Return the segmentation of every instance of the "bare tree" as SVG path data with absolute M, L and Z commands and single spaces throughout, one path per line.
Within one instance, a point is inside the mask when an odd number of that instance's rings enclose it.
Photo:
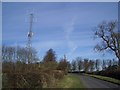
M 92 60 L 90 60 L 89 63 L 89 68 L 92 73 L 95 67 L 95 62 Z
M 112 60 L 113 64 L 114 65 L 118 65 L 118 62 L 114 59 Z
M 102 65 L 102 70 L 105 70 L 106 68 L 106 62 L 107 61 L 103 60 Z
M 77 64 L 79 72 L 83 69 L 83 63 L 82 58 L 78 57 L 76 59 L 78 66 Z
M 98 26 L 97 31 L 96 29 L 95 36 L 98 36 L 96 37 L 101 38 L 101 42 L 102 40 L 101 44 L 97 44 L 95 47 L 96 50 L 98 51 L 102 51 L 109 50 L 114 52 L 119 61 L 119 66 L 120 64 L 120 34 L 117 29 L 117 22 L 116 21 L 112 21 L 108 23 L 104 22 Z
M 2 48 L 2 60 L 5 61 L 20 61 L 26 63 L 26 62 L 28 58 L 29 53 L 27 49 L 26 48 L 17 46 L 17 48 L 14 46 L 7 46 L 3 45 Z M 32 48 L 31 52 L 32 50 L 32 61 L 31 62 L 38 60 L 37 54 L 36 50 Z
M 2 60 L 5 61 L 6 59 L 6 46 L 4 45 L 2 45 Z
M 15 47 L 9 46 L 10 47 L 3 45 L 2 48 L 2 60 L 5 61 L 5 60 L 9 61 L 13 61 L 14 60 L 16 56 L 15 55 Z
M 74 59 L 72 62 L 72 71 L 75 71 L 77 66 L 76 63 L 76 61 Z
M 86 59 L 84 59 L 84 70 L 86 73 L 89 69 L 89 61 L 86 57 Z
M 67 68 L 68 72 L 71 72 L 71 63 L 69 62 L 67 62 Z
M 114 64 L 112 64 L 112 60 L 110 60 L 112 59 L 108 60 L 108 67 L 110 67 Z
M 100 60 L 98 59 L 96 59 L 95 66 L 97 71 L 99 71 L 100 67 Z

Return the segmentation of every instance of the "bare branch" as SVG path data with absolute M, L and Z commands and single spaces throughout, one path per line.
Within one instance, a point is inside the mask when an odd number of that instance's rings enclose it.
M 115 54 L 116 56 L 119 60 L 120 62 L 120 48 L 119 50 L 120 45 L 119 47 L 120 43 L 119 45 L 120 41 L 119 42 L 120 38 L 120 32 L 119 34 L 116 30 L 117 26 L 117 22 L 116 21 L 112 21 L 108 23 L 103 22 L 105 23 L 100 24 L 95 32 L 95 36 L 99 37 L 100 39 L 101 37 L 102 44 L 97 44 L 95 47 L 96 50 L 99 51 L 103 51 L 108 49 L 112 50 Z

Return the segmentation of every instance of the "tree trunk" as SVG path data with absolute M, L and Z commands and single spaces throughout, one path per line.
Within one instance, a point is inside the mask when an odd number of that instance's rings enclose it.
M 118 65 L 120 66 L 120 58 L 118 61 Z

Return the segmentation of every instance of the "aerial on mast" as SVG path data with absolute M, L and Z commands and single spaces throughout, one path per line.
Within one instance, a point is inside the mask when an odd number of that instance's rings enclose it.
M 30 14 L 30 28 L 28 34 L 28 39 L 31 40 L 33 35 L 32 29 L 33 19 L 33 14 Z
M 64 60 L 66 60 L 66 55 L 64 53 Z
M 32 38 L 33 34 L 32 30 L 33 18 L 33 14 L 30 14 L 30 26 L 28 34 L 27 33 L 28 41 L 27 46 L 29 54 L 28 52 L 29 55 L 28 56 L 28 62 L 29 64 L 32 60 Z

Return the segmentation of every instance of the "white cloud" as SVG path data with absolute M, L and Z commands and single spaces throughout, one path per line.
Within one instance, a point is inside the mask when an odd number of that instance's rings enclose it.
M 77 48 L 78 47 L 76 43 L 75 45 L 75 42 L 74 42 L 70 39 L 71 37 L 72 32 L 73 34 L 75 22 L 77 17 L 75 15 L 70 21 L 66 23 L 64 27 L 65 33 L 65 37 L 67 41 L 68 46 L 70 50 L 67 54 L 68 55 L 72 55 L 73 52 L 74 54 L 74 52 Z

